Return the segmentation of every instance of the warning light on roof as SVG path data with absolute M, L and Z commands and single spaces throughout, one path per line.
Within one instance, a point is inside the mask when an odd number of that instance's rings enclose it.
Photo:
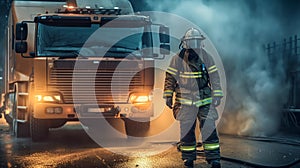
M 75 7 L 71 5 L 70 6 L 66 5 L 63 5 L 64 8 L 73 9 L 75 9 Z

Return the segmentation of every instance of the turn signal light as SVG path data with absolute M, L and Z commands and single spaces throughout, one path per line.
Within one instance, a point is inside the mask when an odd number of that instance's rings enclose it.
M 49 107 L 47 108 L 46 109 L 46 113 L 49 114 L 62 114 L 63 110 L 61 107 Z

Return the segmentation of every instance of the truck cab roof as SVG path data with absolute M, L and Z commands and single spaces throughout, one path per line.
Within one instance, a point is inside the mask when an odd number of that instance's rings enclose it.
M 89 24 L 96 23 L 100 23 L 100 25 L 103 25 L 113 20 L 115 20 L 119 23 L 132 23 L 130 22 L 137 24 L 139 23 L 144 25 L 145 24 L 150 24 L 151 22 L 150 18 L 148 16 L 136 15 L 125 15 L 109 14 L 105 14 L 97 13 L 89 14 L 81 13 L 83 14 L 71 13 L 54 13 L 52 14 L 44 14 L 37 16 L 34 20 L 36 23 L 53 24 L 53 25 L 61 23 L 62 24 L 72 23 L 76 25 L 76 24 L 80 24 L 84 23 Z

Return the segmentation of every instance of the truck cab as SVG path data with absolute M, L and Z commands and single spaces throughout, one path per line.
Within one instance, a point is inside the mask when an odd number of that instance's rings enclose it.
M 14 1 L 10 25 L 14 30 L 9 33 L 8 42 L 8 50 L 6 59 L 7 65 L 5 71 L 7 75 L 4 96 L 5 118 L 10 125 L 12 131 L 17 137 L 30 136 L 34 142 L 47 138 L 48 129 L 62 126 L 68 121 L 80 120 L 86 126 L 90 121 L 103 118 L 110 119 L 125 119 L 126 133 L 133 136 L 144 136 L 150 125 L 150 119 L 153 115 L 152 93 L 154 84 L 154 59 L 158 58 L 160 54 L 168 55 L 169 45 L 168 28 L 163 25 L 155 25 L 148 16 L 134 15 L 129 1 L 118 1 L 119 5 L 114 1 L 110 1 L 110 5 L 100 3 L 105 1 L 91 1 L 92 5 L 82 1 L 74 1 L 60 2 L 60 7 L 53 11 L 53 5 L 43 13 L 37 14 L 31 19 L 20 19 L 20 14 L 26 11 L 20 11 L 23 1 Z M 46 2 L 31 3 L 39 7 L 47 8 Z M 154 46 L 157 42 L 161 48 L 161 53 L 155 53 Z M 154 40 L 157 35 L 158 41 Z

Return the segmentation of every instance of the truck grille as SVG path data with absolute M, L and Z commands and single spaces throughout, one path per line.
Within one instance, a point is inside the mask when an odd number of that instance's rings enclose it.
M 53 89 L 58 90 L 63 94 L 63 98 L 65 103 L 86 104 L 95 104 L 93 103 L 103 104 L 126 103 L 128 100 L 129 93 L 134 91 L 136 92 L 141 91 L 143 84 L 143 77 L 142 72 L 144 71 L 139 72 L 136 66 L 129 68 L 116 71 L 113 68 L 112 64 L 107 64 L 110 69 L 102 66 L 93 70 L 91 70 L 84 68 L 69 69 L 67 65 L 63 66 L 54 67 L 50 70 L 48 86 Z

